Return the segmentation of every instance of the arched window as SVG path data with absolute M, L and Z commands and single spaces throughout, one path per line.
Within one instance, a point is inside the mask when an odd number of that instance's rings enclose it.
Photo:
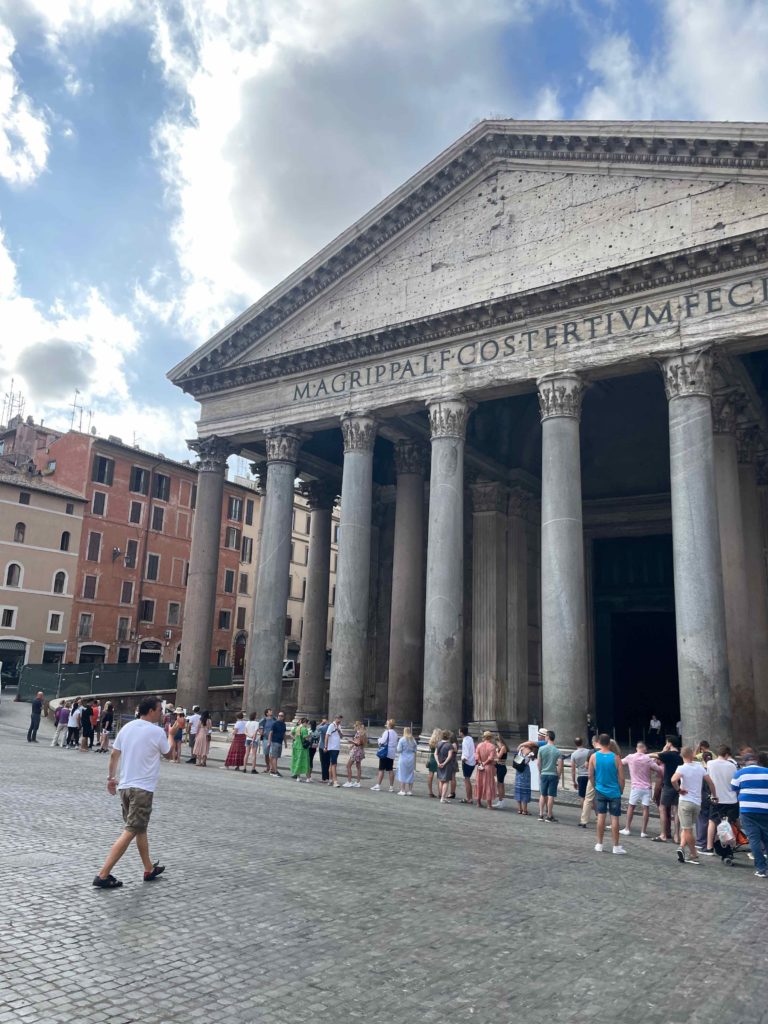
M 22 572 L 21 567 L 18 563 L 10 563 L 7 568 L 6 575 L 6 579 L 5 583 L 6 587 L 19 587 L 21 583 Z
M 60 550 L 65 552 L 69 550 L 70 540 L 70 531 L 64 531 L 61 536 L 60 546 Z
M 25 539 L 25 534 L 26 528 L 24 522 L 18 522 L 15 527 L 14 536 L 14 543 L 24 543 Z
M 59 571 L 54 575 L 53 586 L 53 593 L 58 594 L 65 594 L 67 577 L 65 571 Z

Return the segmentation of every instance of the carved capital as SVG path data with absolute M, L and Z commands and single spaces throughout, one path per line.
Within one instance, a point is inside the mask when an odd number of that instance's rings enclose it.
M 465 439 L 468 419 L 470 413 L 474 407 L 461 396 L 448 399 L 438 399 L 427 402 L 427 407 L 430 425 L 431 440 L 450 437 Z
M 756 424 L 750 423 L 743 423 L 738 425 L 736 429 L 737 451 L 738 462 L 741 464 L 748 464 L 755 461 L 757 450 L 759 446 L 759 430 Z
M 714 395 L 712 404 L 713 422 L 713 431 L 717 434 L 735 434 L 736 426 L 737 405 L 732 391 Z
M 537 381 L 538 395 L 541 421 L 556 417 L 568 417 L 580 420 L 584 384 L 580 377 L 574 372 L 563 372 L 545 375 Z
M 357 452 L 372 453 L 376 436 L 376 421 L 374 417 L 364 413 L 360 414 L 348 414 L 341 419 L 341 428 L 343 436 L 344 453 Z
M 299 432 L 280 429 L 275 429 L 266 433 L 265 438 L 266 453 L 268 463 L 285 463 L 295 465 L 297 461 L 299 449 L 303 438 Z
M 695 395 L 712 397 L 712 354 L 708 351 L 680 353 L 660 360 L 659 365 L 663 376 L 665 389 L 668 400 Z
M 471 485 L 472 505 L 473 513 L 505 513 L 507 502 L 507 488 L 502 484 L 496 481 L 480 481 Z
M 526 520 L 530 514 L 532 503 L 532 495 L 528 492 L 519 487 L 515 487 L 510 490 L 508 502 L 508 512 L 509 516 Z
M 299 488 L 300 493 L 306 498 L 309 511 L 332 509 L 338 494 L 338 488 L 328 482 L 320 480 L 315 480 L 308 482 L 302 482 Z
M 394 443 L 394 455 L 395 467 L 397 476 L 406 475 L 418 475 L 423 476 L 426 462 L 426 449 L 421 443 L 408 440 L 400 440 Z
M 226 470 L 227 459 L 232 452 L 232 448 L 226 439 L 214 435 L 209 437 L 191 440 L 187 442 L 189 448 L 196 452 L 198 459 L 197 469 L 199 473 L 208 472 L 224 474 Z

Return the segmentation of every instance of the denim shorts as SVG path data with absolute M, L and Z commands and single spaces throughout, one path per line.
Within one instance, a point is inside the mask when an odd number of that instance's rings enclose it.
M 544 797 L 556 797 L 557 795 L 559 778 L 557 775 L 545 774 L 540 776 L 540 785 L 539 787 L 540 795 Z
M 471 765 L 466 762 L 467 761 L 462 761 L 462 766 L 463 778 L 467 779 L 471 778 L 475 768 L 475 764 Z
M 612 817 L 621 817 L 621 798 L 610 797 L 602 795 L 596 790 L 596 808 L 598 814 L 608 814 Z

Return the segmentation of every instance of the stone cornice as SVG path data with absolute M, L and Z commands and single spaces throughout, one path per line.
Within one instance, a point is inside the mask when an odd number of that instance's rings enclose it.
M 536 288 L 397 324 L 380 331 L 362 334 L 235 366 L 200 366 L 175 382 L 196 398 L 239 387 L 308 372 L 473 333 L 509 327 L 536 317 L 563 312 L 598 303 L 606 304 L 632 295 L 686 283 L 712 275 L 745 269 L 768 261 L 768 230 L 760 230 L 709 244 L 673 252 L 560 282 L 543 288 Z M 227 358 L 234 359 L 238 352 L 233 349 Z

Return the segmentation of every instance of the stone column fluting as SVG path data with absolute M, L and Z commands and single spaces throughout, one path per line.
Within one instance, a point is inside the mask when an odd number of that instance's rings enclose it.
M 435 728 L 458 730 L 463 716 L 463 625 L 464 455 L 466 428 L 471 405 L 461 396 L 427 402 L 431 437 L 431 462 L 428 528 L 425 614 L 424 681 L 422 728 L 426 736 Z
M 177 703 L 189 709 L 194 705 L 204 706 L 207 702 L 210 675 L 211 651 L 216 599 L 218 566 L 221 537 L 222 502 L 227 461 L 231 448 L 226 440 L 214 436 L 188 442 L 198 456 L 197 495 L 183 620 L 181 650 L 177 681 Z
M 660 365 L 668 398 L 675 605 L 680 708 L 684 743 L 695 745 L 703 737 L 715 745 L 731 741 L 731 718 L 719 526 L 716 501 L 712 409 L 712 358 L 708 352 L 679 353 L 661 360 Z
M 575 372 L 563 371 L 545 375 L 537 381 L 542 429 L 541 600 L 542 683 L 544 725 L 555 732 L 560 745 L 567 746 L 584 733 L 589 698 L 586 600 L 580 456 L 580 419 L 584 384 Z
M 507 511 L 508 492 L 504 485 L 494 481 L 478 481 L 470 486 L 472 501 L 472 715 L 471 727 L 476 734 L 489 729 L 495 732 L 501 729 L 502 710 L 507 686 Z
M 424 474 L 427 452 L 422 444 L 408 440 L 399 440 L 394 445 L 396 478 L 394 541 L 390 624 L 387 716 L 402 724 L 420 723 L 422 714 L 425 577 L 424 554 Z
M 765 581 L 763 589 L 765 605 L 765 615 L 764 622 L 768 623 L 768 581 L 765 576 L 768 565 L 768 452 L 761 450 L 756 453 L 756 479 L 758 490 L 760 513 L 760 532 L 758 542 L 760 550 L 760 560 Z M 762 636 L 763 652 L 759 659 L 764 666 L 760 674 L 754 669 L 755 649 L 753 644 L 753 676 L 755 691 L 756 719 L 756 732 L 761 744 L 765 745 L 768 734 L 768 625 L 762 625 Z
M 375 418 L 366 413 L 350 413 L 342 418 L 341 424 L 344 446 L 344 455 L 337 564 L 333 646 L 329 703 L 329 714 L 342 714 L 348 726 L 362 717 L 366 659 L 370 572 L 373 450 L 376 434 Z
M 755 721 L 750 732 L 743 736 L 737 730 L 734 722 L 734 743 L 759 741 L 764 746 L 768 737 L 768 701 L 766 691 L 768 684 L 768 592 L 766 584 L 766 567 L 756 461 L 756 449 L 759 436 L 757 429 L 751 425 L 742 425 L 737 429 L 739 494 L 741 506 L 746 571 L 743 580 L 748 605 L 754 690 Z
M 290 555 L 297 457 L 302 438 L 298 431 L 277 428 L 265 436 L 267 460 L 267 496 L 261 519 L 261 534 L 253 619 L 249 648 L 244 706 L 245 711 L 261 713 L 269 706 L 277 711 L 281 703 L 282 687 L 282 668 L 285 646 L 285 627 L 289 587 Z
M 508 725 L 510 733 L 522 739 L 528 737 L 525 728 L 528 722 L 529 650 L 528 581 L 528 521 L 532 508 L 532 497 L 528 492 L 515 486 L 509 493 L 507 527 L 507 685 L 501 716 Z
M 733 739 L 738 743 L 751 742 L 755 739 L 755 694 L 752 666 L 752 641 L 750 625 L 750 603 L 747 582 L 747 568 L 737 452 L 736 423 L 737 395 L 727 392 L 713 397 L 714 463 L 722 570 Z
M 297 718 L 301 713 L 310 718 L 320 718 L 325 711 L 325 674 L 329 605 L 330 558 L 332 514 L 337 488 L 321 481 L 313 481 L 302 486 L 310 512 L 309 543 L 301 645 L 301 668 L 299 680 Z

